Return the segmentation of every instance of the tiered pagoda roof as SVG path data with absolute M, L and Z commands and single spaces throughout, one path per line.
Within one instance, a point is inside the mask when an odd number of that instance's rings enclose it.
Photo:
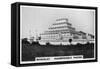
M 63 18 L 61 19 L 57 19 L 55 23 L 51 25 L 52 26 L 48 28 L 48 31 L 46 31 L 41 35 L 50 34 L 54 34 L 63 33 L 61 34 L 66 33 L 74 33 L 72 34 L 76 33 L 75 28 L 71 26 L 73 25 L 67 21 L 69 20 L 67 18 Z

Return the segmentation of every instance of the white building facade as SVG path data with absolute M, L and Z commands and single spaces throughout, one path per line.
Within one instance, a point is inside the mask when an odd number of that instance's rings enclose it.
M 90 37 L 92 36 L 85 34 L 87 33 L 85 33 L 81 31 L 76 31 L 74 27 L 73 27 L 71 23 L 69 23 L 67 18 L 60 18 L 62 19 L 57 19 L 56 22 L 49 27 L 48 30 L 41 34 L 40 33 L 41 39 L 40 41 L 39 39 L 40 44 L 45 44 L 49 42 L 50 44 L 57 45 L 61 44 L 66 45 L 70 44 L 69 39 L 73 40 L 72 41 L 71 43 L 73 44 L 82 43 L 83 44 L 89 41 L 90 39 L 93 43 L 93 38 Z

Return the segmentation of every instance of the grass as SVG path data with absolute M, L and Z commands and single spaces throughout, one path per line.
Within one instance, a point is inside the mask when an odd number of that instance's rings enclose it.
M 84 58 L 93 58 L 94 56 L 94 44 L 92 43 L 83 44 L 71 45 L 56 45 L 58 46 L 47 44 L 49 45 L 41 45 L 37 43 L 30 44 L 28 43 L 29 44 L 22 43 L 22 61 L 34 61 L 35 59 L 35 57 L 47 57 L 51 56 L 49 57 L 56 56 L 64 56 L 79 55 L 83 55 Z

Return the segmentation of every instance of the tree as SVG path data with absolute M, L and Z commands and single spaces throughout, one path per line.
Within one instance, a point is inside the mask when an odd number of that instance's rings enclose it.
M 48 43 L 47 41 L 46 45 L 50 45 L 49 41 Z
M 72 39 L 69 39 L 69 42 L 71 46 Z
M 27 38 L 23 38 L 22 41 L 23 44 L 29 44 L 28 39 Z

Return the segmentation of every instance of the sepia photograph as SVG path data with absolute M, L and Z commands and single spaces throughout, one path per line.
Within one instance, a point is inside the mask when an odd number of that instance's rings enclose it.
M 95 57 L 95 10 L 93 9 L 88 9 L 64 8 L 47 7 L 35 6 L 22 6 L 24 5 L 20 6 L 20 43 L 20 61 L 22 64 L 25 63 L 36 63 L 51 62 L 68 61 L 88 60 L 92 60 L 95 59 L 96 55 Z

